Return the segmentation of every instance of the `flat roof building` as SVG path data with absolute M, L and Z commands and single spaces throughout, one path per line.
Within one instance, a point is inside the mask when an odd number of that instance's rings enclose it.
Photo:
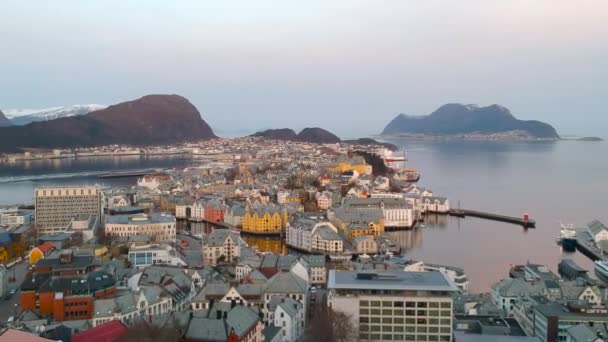
M 35 204 L 35 213 L 36 225 L 40 234 L 56 233 L 65 230 L 75 217 L 82 215 L 93 215 L 98 223 L 100 222 L 101 212 L 101 191 L 99 187 L 95 186 L 66 186 L 64 187 L 51 187 L 37 188 L 34 190 Z
M 359 328 L 359 340 L 367 341 L 452 341 L 452 293 L 459 291 L 455 284 L 442 272 L 369 271 L 343 271 L 331 270 L 329 274 L 328 287 L 329 291 L 328 304 L 334 311 L 342 311 L 351 317 L 353 324 Z

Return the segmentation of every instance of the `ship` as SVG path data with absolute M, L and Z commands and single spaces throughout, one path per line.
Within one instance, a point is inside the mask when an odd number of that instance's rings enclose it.
M 595 273 L 598 277 L 601 280 L 608 283 L 608 261 L 601 260 L 597 260 L 596 262 L 595 260 Z
M 577 244 L 576 234 L 576 230 L 573 229 L 572 225 L 565 225 L 561 224 L 559 242 L 561 245 L 563 250 L 567 252 L 575 252 Z
M 408 168 L 401 170 L 397 171 L 393 177 L 394 180 L 404 181 L 412 183 L 417 182 L 419 181 L 420 177 L 420 175 L 415 168 Z

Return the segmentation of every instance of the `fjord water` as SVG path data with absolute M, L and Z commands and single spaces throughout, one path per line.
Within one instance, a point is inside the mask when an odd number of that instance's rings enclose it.
M 601 142 L 558 141 L 550 142 L 407 141 L 389 141 L 407 150 L 408 166 L 417 168 L 422 175 L 420 186 L 431 188 L 436 195 L 448 197 L 453 207 L 457 207 L 459 201 L 461 208 L 518 216 L 528 213 L 537 223 L 537 228 L 525 230 L 520 226 L 472 218 L 436 217 L 427 222 L 427 229 L 393 233 L 395 237 L 400 239 L 406 249 L 404 254 L 408 257 L 429 262 L 447 264 L 463 267 L 470 278 L 472 291 L 487 291 L 493 282 L 507 276 L 510 265 L 531 262 L 545 264 L 556 272 L 559 260 L 564 257 L 572 258 L 593 273 L 592 263 L 581 254 L 563 254 L 555 241 L 559 234 L 560 221 L 581 226 L 596 218 L 608 223 L 607 201 L 608 189 L 608 144 Z
M 428 228 L 391 233 L 403 245 L 405 257 L 426 261 L 463 267 L 469 277 L 472 291 L 487 291 L 493 282 L 507 276 L 510 265 L 529 262 L 546 264 L 555 270 L 561 257 L 573 258 L 581 265 L 592 271 L 592 263 L 579 253 L 563 255 L 556 241 L 559 231 L 559 221 L 582 225 L 593 219 L 600 219 L 608 224 L 608 144 L 604 142 L 582 142 L 570 141 L 548 142 L 479 142 L 457 141 L 409 141 L 391 140 L 407 151 L 408 167 L 416 167 L 422 175 L 419 186 L 431 188 L 437 196 L 447 196 L 455 208 L 459 202 L 462 208 L 486 211 L 516 216 L 527 213 L 537 221 L 537 228 L 527 230 L 515 225 L 470 218 L 462 219 L 444 216 L 431 217 L 426 224 Z M 33 187 L 54 184 L 93 184 L 100 181 L 95 177 L 100 171 L 123 170 L 194 165 L 196 161 L 175 157 L 150 157 L 127 156 L 97 158 L 67 159 L 0 165 L 0 204 L 32 203 Z M 262 249 L 282 251 L 286 248 L 279 242 L 268 238 L 261 241 L 249 241 Z M 104 179 L 105 185 L 134 185 L 136 178 Z

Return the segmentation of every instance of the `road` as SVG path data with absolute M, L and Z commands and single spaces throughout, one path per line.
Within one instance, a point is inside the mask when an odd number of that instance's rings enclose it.
M 23 261 L 10 268 L 8 272 L 8 277 L 15 277 L 15 281 L 12 282 L 8 282 L 8 286 L 9 290 L 14 289 L 16 290 L 15 294 L 11 296 L 11 298 L 7 300 L 3 298 L 0 298 L 0 322 L 5 323 L 10 316 L 14 316 L 19 310 L 19 294 L 18 290 L 20 286 L 27 275 L 29 263 L 24 259 Z
M 185 240 L 189 242 L 189 248 L 182 248 L 180 242 L 177 248 L 178 252 L 189 266 L 190 267 L 203 267 L 202 256 L 202 244 L 200 240 L 189 235 L 179 233 L 177 236 L 178 241 Z

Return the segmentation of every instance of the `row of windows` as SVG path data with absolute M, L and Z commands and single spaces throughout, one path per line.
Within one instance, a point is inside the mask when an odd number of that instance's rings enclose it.
M 416 301 L 376 301 L 360 300 L 360 307 L 372 307 L 393 308 L 391 307 L 400 308 L 404 307 L 409 308 L 440 308 L 451 309 L 451 302 L 446 301 L 444 302 L 438 302 Z
M 433 335 L 429 336 L 425 335 L 412 335 L 394 334 L 396 335 L 388 334 L 368 334 L 362 333 L 359 338 L 364 341 L 381 341 L 379 340 L 388 341 L 418 341 L 423 342 L 430 341 L 428 342 L 441 341 L 450 341 L 452 336 L 448 335 L 440 335 L 442 336 Z
M 436 318 L 420 318 L 422 317 L 414 318 L 392 317 L 360 317 L 360 323 L 365 324 L 381 324 L 385 325 L 388 324 L 403 325 L 404 323 L 407 325 L 443 325 L 441 326 L 451 325 L 451 320 L 443 318 L 442 319 Z
M 420 324 L 416 320 L 412 320 L 412 325 L 406 326 L 400 325 L 390 326 L 391 322 L 383 322 L 383 325 L 377 325 L 365 323 L 360 323 L 360 331 L 374 331 L 393 332 L 391 331 L 399 332 L 416 333 L 414 332 L 423 333 L 451 333 L 451 324 L 450 320 L 442 320 L 442 324 L 437 326 L 428 326 Z M 440 322 L 437 319 L 435 323 Z M 425 319 L 423 322 L 427 322 Z
M 391 309 L 374 309 L 360 308 L 359 313 L 362 315 L 373 315 L 396 316 L 403 316 L 403 315 L 412 317 L 412 316 L 445 317 L 451 317 L 453 311 L 449 310 L 431 310 L 421 309 L 417 310 L 409 309 L 411 310 L 395 309 L 394 311 Z

